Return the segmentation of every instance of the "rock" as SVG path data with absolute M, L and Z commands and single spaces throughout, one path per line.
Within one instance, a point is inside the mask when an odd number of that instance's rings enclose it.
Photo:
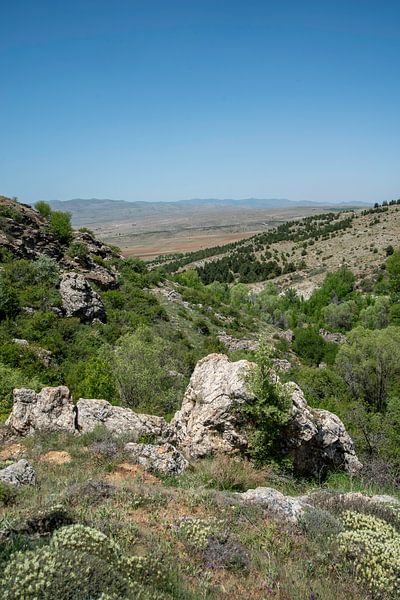
M 289 330 L 279 330 L 276 332 L 276 336 L 281 339 L 284 339 L 290 343 L 292 342 L 294 338 L 294 334 L 292 330 L 288 329 Z
M 24 459 L 22 459 L 17 462 L 5 468 L 0 470 L 0 481 L 6 484 L 15 486 L 32 485 L 36 485 L 36 473 L 32 466 Z
M 319 335 L 327 342 L 338 344 L 342 344 L 346 342 L 347 341 L 347 337 L 343 334 L 339 333 L 333 333 L 321 328 L 319 331 Z
M 296 524 L 306 508 L 313 508 L 303 498 L 286 496 L 280 492 L 272 488 L 264 487 L 259 487 L 236 495 L 242 503 L 260 506 L 275 516 L 289 523 Z
M 218 339 L 225 347 L 228 351 L 243 350 L 248 350 L 253 351 L 257 350 L 259 346 L 259 341 L 252 339 L 241 339 L 230 336 L 225 333 L 221 333 L 223 334 L 218 335 Z
M 167 475 L 179 475 L 183 473 L 189 465 L 188 461 L 185 458 L 174 446 L 168 443 L 161 445 L 131 443 L 125 444 L 125 450 L 129 455 L 130 459 L 136 463 L 142 465 L 147 471 L 155 473 L 161 473 Z
M 216 452 L 234 452 L 246 448 L 247 440 L 238 430 L 238 416 L 234 410 L 237 405 L 251 399 L 245 381 L 246 376 L 252 364 L 245 360 L 230 362 L 226 356 L 221 354 L 211 354 L 198 362 L 191 377 L 189 384 L 183 399 L 181 410 L 176 413 L 171 422 L 170 427 L 172 434 L 172 440 L 189 455 L 194 458 L 200 458 Z
M 28 435 L 32 434 L 36 431 L 63 431 L 73 433 L 75 430 L 75 410 L 70 393 L 68 388 L 64 386 L 43 388 L 39 394 L 33 390 L 25 388 L 15 389 L 13 393 L 13 406 L 11 414 L 6 423 L 13 431 L 21 435 Z
M 246 376 L 253 364 L 245 360 L 230 362 L 226 356 L 219 354 L 211 354 L 200 361 L 196 366 L 183 399 L 181 410 L 176 413 L 170 424 L 170 441 L 192 458 L 199 458 L 220 452 L 231 453 L 245 450 L 249 442 L 243 432 L 243 417 L 237 409 L 238 405 L 254 400 L 246 385 Z M 330 469 L 343 469 L 350 473 L 355 473 L 362 467 L 356 456 L 353 443 L 339 418 L 328 411 L 311 409 L 307 404 L 302 391 L 296 384 L 290 383 L 283 386 L 291 397 L 293 418 L 283 434 L 281 444 L 282 453 L 292 455 L 296 471 L 304 475 L 324 475 Z M 273 374 L 277 381 L 279 376 Z
M 91 322 L 95 319 L 99 319 L 101 322 L 105 322 L 106 316 L 104 306 L 99 296 L 92 288 L 86 279 L 80 274 L 73 272 L 68 272 L 63 274 L 60 285 L 60 291 L 63 306 L 66 316 L 71 316 L 78 317 L 84 322 Z
M 284 359 L 274 358 L 272 361 L 273 365 L 276 370 L 286 372 L 291 370 L 292 366 L 292 365 L 288 360 Z
M 77 427 L 80 433 L 86 433 L 92 431 L 97 425 L 102 425 L 115 435 L 129 434 L 135 441 L 142 436 L 148 436 L 160 438 L 167 428 L 167 422 L 161 417 L 136 413 L 129 409 L 111 405 L 108 401 L 97 399 L 80 399 L 77 404 Z
M 375 495 L 370 498 L 370 501 L 374 503 L 387 504 L 399 505 L 400 504 L 400 500 L 392 496 L 386 495 Z
M 293 457 L 295 470 L 300 474 L 306 475 L 323 476 L 330 469 L 342 469 L 351 474 L 357 473 L 362 467 L 355 453 L 354 445 L 341 420 L 334 414 L 328 411 L 320 409 L 313 409 L 309 407 L 299 386 L 291 382 L 285 386 L 292 399 L 293 406 L 292 410 L 293 418 L 283 437 L 283 446 Z

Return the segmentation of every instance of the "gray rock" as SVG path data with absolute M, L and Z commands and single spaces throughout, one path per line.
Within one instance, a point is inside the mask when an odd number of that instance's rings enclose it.
M 176 413 L 170 424 L 170 441 L 180 448 L 190 457 L 199 458 L 220 452 L 231 453 L 245 450 L 249 444 L 243 429 L 243 417 L 237 409 L 238 405 L 255 400 L 246 386 L 246 376 L 253 364 L 245 360 L 230 362 L 226 356 L 219 354 L 211 354 L 200 361 L 196 366 L 183 399 L 181 410 Z M 351 473 L 356 472 L 362 467 L 356 456 L 353 443 L 339 418 L 328 411 L 310 409 L 301 390 L 294 382 L 281 386 L 291 396 L 293 417 L 281 440 L 282 451 L 293 456 L 295 469 L 302 474 L 320 475 L 331 469 L 343 469 Z M 280 382 L 276 373 L 271 373 L 274 380 Z
M 179 475 L 183 473 L 189 465 L 188 461 L 185 458 L 174 446 L 168 443 L 161 445 L 131 443 L 125 444 L 125 450 L 129 455 L 130 459 L 136 463 L 141 465 L 147 470 L 151 472 L 160 473 L 167 475 Z
M 247 447 L 247 439 L 238 431 L 238 417 L 234 409 L 239 404 L 245 402 L 251 398 L 245 382 L 246 375 L 252 364 L 245 360 L 230 362 L 226 356 L 221 354 L 211 354 L 198 362 L 192 375 L 183 399 L 181 410 L 176 413 L 171 422 L 172 440 L 189 455 L 194 458 L 199 458 L 218 452 L 234 452 Z
M 105 322 L 106 316 L 104 306 L 99 296 L 92 288 L 86 279 L 80 274 L 73 272 L 68 272 L 63 274 L 60 285 L 60 292 L 62 299 L 63 308 L 65 312 L 66 316 L 72 316 L 80 318 L 84 322 L 91 322 L 95 319 L 99 319 L 101 322 Z
M 285 386 L 292 399 L 293 406 L 292 410 L 293 418 L 283 437 L 283 447 L 293 456 L 295 472 L 306 475 L 324 476 L 329 469 L 342 469 L 352 474 L 356 473 L 363 467 L 356 455 L 354 445 L 341 420 L 334 414 L 328 411 L 320 409 L 313 409 L 309 407 L 299 386 L 291 382 Z
M 347 341 L 347 337 L 343 334 L 339 333 L 333 333 L 321 328 L 319 331 L 319 335 L 326 341 L 332 343 L 338 344 L 342 344 L 346 342 Z
M 286 496 L 280 492 L 272 488 L 264 487 L 259 487 L 236 495 L 242 503 L 261 506 L 273 515 L 289 523 L 296 524 L 306 508 L 313 508 L 308 504 L 304 498 Z
M 32 434 L 36 431 L 64 431 L 72 433 L 75 431 L 75 411 L 71 396 L 68 388 L 64 386 L 43 388 L 39 394 L 33 390 L 25 388 L 15 389 L 13 393 L 13 405 L 11 414 L 6 423 L 13 431 L 21 435 L 27 435 Z
M 288 360 L 284 359 L 274 358 L 272 361 L 273 365 L 276 370 L 286 372 L 292 369 L 292 365 Z
M 31 344 L 28 340 L 17 338 L 13 338 L 12 341 L 17 345 L 30 351 L 37 356 L 44 366 L 47 368 L 51 366 L 53 360 L 53 356 L 52 352 L 44 348 L 39 347 L 34 344 Z
M 5 468 L 0 470 L 0 481 L 5 484 L 15 486 L 32 485 L 36 485 L 36 473 L 32 466 L 24 459 L 22 459 L 17 462 Z
M 102 425 L 115 435 L 129 434 L 135 441 L 142 436 L 151 436 L 156 438 L 160 438 L 167 428 L 167 422 L 161 417 L 136 413 L 129 409 L 112 405 L 107 401 L 99 399 L 80 399 L 77 404 L 77 425 L 80 433 L 84 433 L 92 431 L 97 425 Z
M 226 349 L 230 351 L 241 350 L 248 350 L 252 351 L 257 350 L 259 346 L 259 341 L 252 339 L 243 339 L 232 337 L 225 333 L 221 333 L 218 337 L 218 340 L 224 345 Z

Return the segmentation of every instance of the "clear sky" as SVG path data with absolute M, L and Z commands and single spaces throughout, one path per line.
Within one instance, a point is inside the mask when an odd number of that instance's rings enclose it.
M 243 198 L 248 197 L 341 201 L 352 200 L 379 201 L 400 196 L 400 1 L 355 0 L 240 0 L 0 0 L 0 194 L 16 196 L 25 201 L 94 197 L 134 200 L 173 200 L 197 197 Z

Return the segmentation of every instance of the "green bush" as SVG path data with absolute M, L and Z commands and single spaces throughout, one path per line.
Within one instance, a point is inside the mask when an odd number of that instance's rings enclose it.
M 53 211 L 50 216 L 50 229 L 54 236 L 63 244 L 67 244 L 71 241 L 73 232 L 71 224 L 71 214 L 67 212 L 59 211 Z
M 279 449 L 277 444 L 283 428 L 287 425 L 291 417 L 291 400 L 283 385 L 275 381 L 275 375 L 273 370 L 270 350 L 263 341 L 255 355 L 256 365 L 250 372 L 248 378 L 248 386 L 255 398 L 252 402 L 243 403 L 239 408 L 246 421 L 247 427 L 250 427 L 250 435 L 248 452 L 250 457 L 255 460 L 257 464 L 264 464 L 278 457 Z
M 45 218 L 49 220 L 52 211 L 51 208 L 49 204 L 43 201 L 37 201 L 34 206 L 37 211 Z

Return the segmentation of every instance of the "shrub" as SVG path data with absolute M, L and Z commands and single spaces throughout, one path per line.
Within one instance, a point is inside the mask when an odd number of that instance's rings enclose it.
M 72 242 L 69 246 L 66 252 L 67 255 L 73 258 L 80 258 L 80 259 L 84 258 L 88 256 L 88 249 L 86 245 L 80 242 Z
M 341 518 L 346 529 L 338 535 L 339 548 L 346 557 L 351 561 L 354 566 L 357 579 L 362 582 L 366 582 L 373 592 L 379 594 L 390 594 L 392 598 L 399 597 L 400 593 L 400 534 L 394 527 L 383 520 L 371 515 L 367 515 L 352 511 L 345 511 Z
M 291 401 L 284 387 L 279 382 L 275 382 L 276 376 L 273 370 L 270 350 L 263 341 L 255 355 L 256 361 L 256 367 L 249 373 L 248 380 L 249 388 L 255 398 L 252 402 L 242 404 L 239 409 L 245 418 L 248 426 L 250 426 L 249 455 L 259 464 L 265 463 L 272 459 L 277 458 L 278 452 L 277 443 L 283 427 L 287 425 L 290 419 Z
M 52 212 L 51 208 L 49 204 L 43 201 L 37 201 L 34 206 L 37 211 L 45 218 L 46 218 L 48 221 Z
M 53 211 L 50 216 L 50 229 L 54 236 L 63 244 L 67 244 L 71 241 L 73 232 L 71 224 L 71 214 L 67 212 L 59 211 Z

